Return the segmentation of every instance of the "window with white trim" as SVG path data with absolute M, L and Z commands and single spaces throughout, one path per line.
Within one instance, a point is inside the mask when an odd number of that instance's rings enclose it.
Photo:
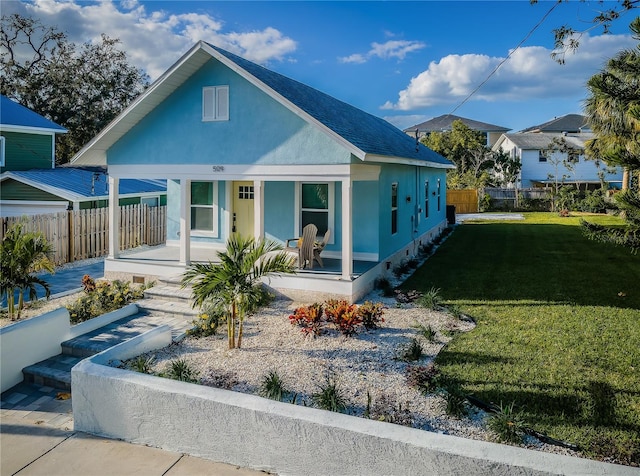
M 547 158 L 545 153 L 543 152 L 545 151 L 539 151 L 539 156 L 538 158 L 540 163 L 544 163 L 547 162 Z
M 202 121 L 229 121 L 229 86 L 209 86 L 203 88 L 202 101 Z
M 0 166 L 5 166 L 5 138 L 4 136 L 0 136 Z
M 437 179 L 437 211 L 441 211 L 441 180 L 439 179 Z
M 391 234 L 396 234 L 398 230 L 398 183 L 392 183 L 391 190 Z
M 302 230 L 308 224 L 313 223 L 318 229 L 318 236 L 322 236 L 332 227 L 330 210 L 333 205 L 331 202 L 330 183 L 301 183 L 301 210 L 300 221 Z
M 191 183 L 191 230 L 217 234 L 218 223 L 217 188 L 217 182 L 197 182 L 195 181 Z

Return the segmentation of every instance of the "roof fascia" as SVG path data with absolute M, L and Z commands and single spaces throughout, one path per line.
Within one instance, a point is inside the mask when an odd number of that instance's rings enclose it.
M 172 76 L 174 72 L 178 69 L 198 52 L 202 47 L 202 41 L 195 45 L 188 51 L 162 75 L 155 81 L 119 115 L 113 120 L 75 155 L 69 163 L 73 163 L 81 158 L 84 153 L 105 136 L 121 121 L 135 110 L 146 98 L 152 94 L 167 80 Z M 106 163 L 106 150 L 104 163 Z
M 359 148 L 332 130 L 286 98 L 264 83 L 247 71 L 225 56 L 214 49 L 204 42 L 200 41 L 201 47 L 213 57 L 254 85 L 307 122 L 315 126 L 344 147 L 348 149 L 350 153 L 363 160 L 366 154 Z
M 385 156 L 370 154 L 366 154 L 364 161 L 365 162 L 381 163 L 398 164 L 416 166 L 443 169 L 454 169 L 457 167 L 452 164 L 443 164 L 435 162 L 399 157 Z
M 44 184 L 14 174 L 10 171 L 1 174 L 0 181 L 4 181 L 8 179 L 12 179 L 19 182 L 46 192 L 63 198 L 69 201 L 76 201 L 84 198 L 86 196 L 72 192 L 65 189 Z
M 64 134 L 68 132 L 66 129 L 40 128 L 42 127 L 25 126 L 6 124 L 2 124 L 0 127 L 0 131 L 13 132 L 47 135 L 56 134 Z

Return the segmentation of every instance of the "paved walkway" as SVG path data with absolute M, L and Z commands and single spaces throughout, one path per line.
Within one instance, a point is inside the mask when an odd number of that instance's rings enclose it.
M 264 473 L 215 462 L 179 453 L 97 437 L 83 433 L 50 426 L 33 416 L 35 412 L 15 411 L 11 414 L 3 409 L 0 428 L 0 472 L 2 476 L 16 475 L 23 476 L 32 475 L 55 476 L 173 476 L 196 475 L 229 476 L 256 476 Z

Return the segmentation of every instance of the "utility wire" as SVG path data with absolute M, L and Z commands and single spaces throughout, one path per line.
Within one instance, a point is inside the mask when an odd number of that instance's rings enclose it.
M 552 7 L 549 10 L 542 18 L 528 33 L 525 37 L 493 70 L 461 103 L 452 110 L 449 114 L 452 115 L 474 95 L 497 71 L 528 39 L 538 27 L 542 25 L 545 20 L 551 13 L 560 3 L 560 1 L 556 1 Z

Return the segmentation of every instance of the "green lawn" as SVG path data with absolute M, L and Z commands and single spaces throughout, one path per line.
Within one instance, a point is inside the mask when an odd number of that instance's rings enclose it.
M 403 284 L 403 289 L 427 290 L 435 286 L 448 304 L 455 304 L 478 322 L 473 332 L 459 335 L 438 355 L 437 362 L 444 374 L 459 382 L 466 391 L 487 402 L 511 404 L 522 411 L 527 425 L 550 436 L 576 444 L 590 457 L 612 459 L 627 464 L 640 464 L 640 257 L 621 247 L 589 241 L 581 235 L 578 217 L 563 218 L 551 213 L 527 213 L 524 220 L 466 223 L 457 227 L 432 257 Z M 603 224 L 621 224 L 616 217 L 599 216 L 586 218 Z

